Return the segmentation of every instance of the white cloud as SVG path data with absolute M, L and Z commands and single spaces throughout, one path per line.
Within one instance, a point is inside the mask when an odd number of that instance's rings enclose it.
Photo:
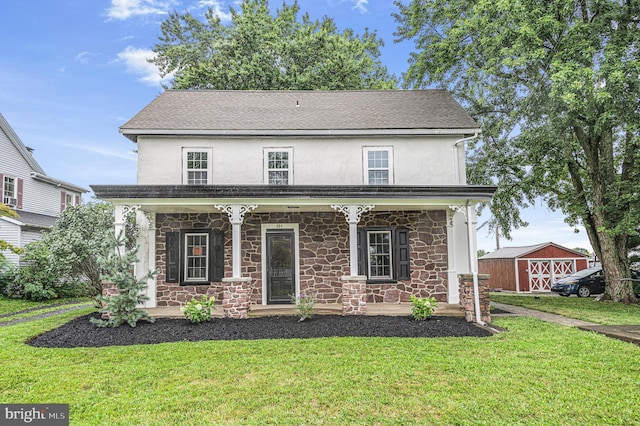
M 94 53 L 86 51 L 83 51 L 76 55 L 75 60 L 77 62 L 84 65 L 88 64 L 91 60 L 91 59 L 100 55 L 100 53 Z
M 118 53 L 118 60 L 124 62 L 128 73 L 139 75 L 139 81 L 151 86 L 158 86 L 172 78 L 171 75 L 162 78 L 158 69 L 154 64 L 148 62 L 148 59 L 151 59 L 155 57 L 155 53 L 151 50 L 147 49 L 136 48 L 132 46 L 127 46 L 124 51 Z
M 353 9 L 358 9 L 361 13 L 365 13 L 369 10 L 367 10 L 368 0 L 351 0 L 351 1 L 354 5 Z
M 230 22 L 232 17 L 231 12 L 223 12 L 221 2 L 218 0 L 199 0 L 197 6 L 199 8 L 210 8 L 214 10 L 214 14 L 220 18 L 222 22 Z
M 169 10 L 175 2 L 171 0 L 111 0 L 111 7 L 107 11 L 107 16 L 112 19 L 124 20 L 134 16 L 157 15 L 163 15 L 167 14 Z

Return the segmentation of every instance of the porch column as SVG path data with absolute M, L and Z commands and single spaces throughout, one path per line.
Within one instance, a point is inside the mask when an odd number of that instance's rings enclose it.
M 362 214 L 371 210 L 376 206 L 372 205 L 330 205 L 333 209 L 344 214 L 349 226 L 349 236 L 350 258 L 350 276 L 357 276 L 358 274 L 357 237 L 357 225 L 359 222 Z
M 136 212 L 136 224 L 139 230 L 137 241 L 139 248 L 139 259 L 136 265 L 136 276 L 141 279 L 147 272 L 156 270 L 156 261 L 155 257 L 156 247 L 155 235 L 156 231 L 155 213 L 147 212 L 137 209 Z M 156 282 L 155 277 L 147 278 L 147 287 L 146 294 L 148 298 L 144 307 L 151 308 L 156 307 Z
M 232 276 L 239 279 L 242 275 L 241 268 L 241 226 L 243 222 L 245 214 L 257 208 L 257 205 L 250 205 L 232 204 L 230 205 L 215 205 L 214 207 L 222 212 L 227 214 L 232 225 Z
M 120 204 L 116 204 L 114 211 L 114 228 L 115 236 L 117 239 L 120 235 L 124 235 L 126 216 L 125 207 L 127 210 L 131 207 Z M 116 252 L 120 253 L 120 247 L 116 247 Z

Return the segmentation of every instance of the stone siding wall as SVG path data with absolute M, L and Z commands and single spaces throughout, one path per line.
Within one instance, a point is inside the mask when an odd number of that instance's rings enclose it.
M 299 267 L 301 292 L 314 294 L 320 303 L 342 303 L 342 277 L 350 274 L 349 255 L 349 228 L 343 214 L 332 211 L 305 213 L 251 213 L 246 215 L 242 230 L 242 276 L 253 278 L 252 303 L 262 304 L 262 257 L 261 224 L 299 224 Z M 411 294 L 421 297 L 431 296 L 442 302 L 446 302 L 447 290 L 447 274 L 446 215 L 444 210 L 381 213 L 375 212 L 363 214 L 359 227 L 399 227 L 409 229 L 411 269 L 411 279 L 385 284 L 367 284 L 367 303 L 396 303 L 407 301 Z M 157 214 L 156 263 L 161 272 L 157 278 L 157 306 L 181 306 L 192 297 L 201 295 L 214 296 L 218 302 L 223 299 L 223 286 L 221 282 L 209 285 L 187 286 L 165 282 L 165 233 L 193 229 L 222 229 L 225 234 L 225 276 L 231 276 L 232 258 L 231 226 L 226 215 L 213 213 L 209 214 Z
M 459 282 L 460 306 L 464 309 L 466 320 L 469 322 L 476 322 L 473 281 L 473 274 L 459 274 Z M 478 286 L 480 310 L 480 314 L 481 320 L 487 323 L 491 322 L 490 309 L 489 274 L 478 274 Z

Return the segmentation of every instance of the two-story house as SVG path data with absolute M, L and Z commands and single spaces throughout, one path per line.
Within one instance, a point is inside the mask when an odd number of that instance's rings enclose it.
M 91 186 L 98 197 L 116 203 L 116 226 L 122 230 L 125 212 L 135 207 L 146 231 L 140 233 L 139 271 L 159 269 L 157 277 L 149 282 L 148 307 L 182 305 L 193 297 L 205 293 L 223 301 L 225 314 L 242 316 L 248 305 L 290 303 L 290 295 L 313 294 L 319 303 L 342 303 L 344 314 L 364 312 L 367 304 L 405 302 L 411 295 L 436 297 L 440 302 L 459 303 L 459 274 L 477 272 L 474 205 L 490 199 L 496 188 L 465 184 L 465 141 L 479 135 L 478 125 L 445 90 L 413 91 L 166 91 L 120 128 L 121 133 L 138 145 L 138 185 Z
M 4 117 L 0 113 L 0 186 L 2 197 L 0 201 L 14 209 L 18 214 L 19 218 L 0 217 L 0 239 L 8 242 L 17 247 L 23 247 L 29 243 L 40 239 L 42 231 L 54 225 L 58 216 L 67 206 L 80 204 L 82 194 L 89 190 L 48 176 L 34 158 L 32 149 L 26 147 Z M 17 265 L 20 257 L 8 251 L 1 253 L 11 262 Z

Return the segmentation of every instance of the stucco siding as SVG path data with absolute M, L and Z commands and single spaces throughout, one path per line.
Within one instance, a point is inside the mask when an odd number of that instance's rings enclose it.
M 236 138 L 180 138 L 138 137 L 138 184 L 181 184 L 183 179 L 183 147 L 212 149 L 212 184 L 224 185 L 264 184 L 264 148 L 293 148 L 293 185 L 361 185 L 365 183 L 364 179 L 363 148 L 368 147 L 393 147 L 393 185 L 444 185 L 461 183 L 456 176 L 456 167 L 464 177 L 464 156 L 457 158 L 462 151 L 453 147 L 457 137 L 450 136 L 390 137 L 310 138 L 293 137 L 240 139 Z

